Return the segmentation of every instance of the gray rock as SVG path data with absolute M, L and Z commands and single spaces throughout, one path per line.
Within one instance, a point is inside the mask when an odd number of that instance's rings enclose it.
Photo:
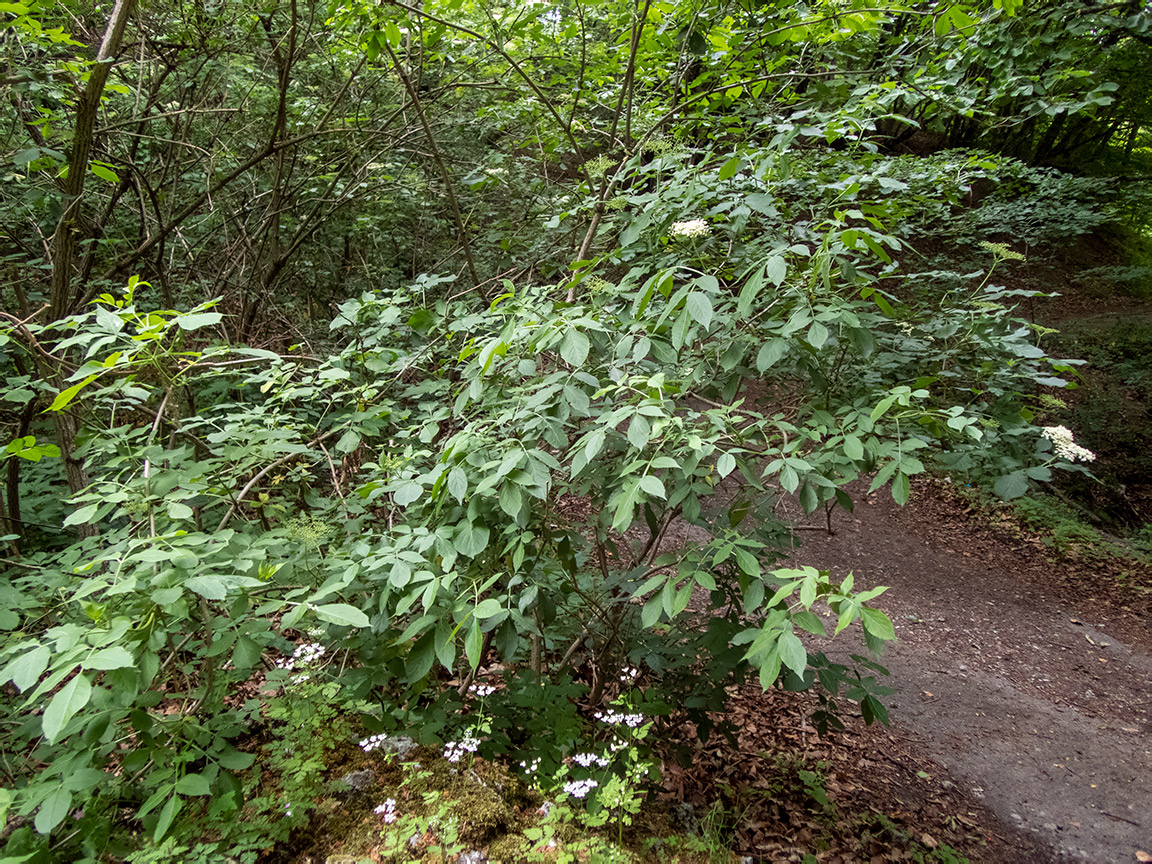
M 372 770 L 368 769 L 348 772 L 339 779 L 339 781 L 350 793 L 361 793 L 366 791 L 374 786 L 376 781 L 376 775 Z

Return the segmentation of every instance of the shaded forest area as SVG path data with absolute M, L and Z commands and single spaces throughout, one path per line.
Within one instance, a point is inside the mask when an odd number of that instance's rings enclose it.
M 1152 550 L 1149 426 L 1152 265 L 1152 10 L 1140 2 L 936 2 L 740 0 L 526 3 L 443 0 L 371 3 L 2 2 L 5 173 L 0 184 L 0 543 L 0 862 L 276 861 L 326 851 L 334 826 L 359 839 L 348 860 L 710 860 L 769 853 L 721 783 L 693 817 L 667 803 L 699 748 L 735 743 L 776 704 L 784 728 L 840 737 L 865 755 L 888 745 L 854 721 L 888 723 L 892 684 L 881 653 L 897 636 L 882 587 L 805 554 L 805 531 L 829 531 L 878 493 L 904 506 L 928 475 L 944 479 L 980 518 L 1005 523 L 1056 557 L 1099 563 L 1119 601 L 1143 608 Z M 883 822 L 844 822 L 834 842 L 796 828 L 787 852 L 806 862 L 840 854 L 957 862 L 961 852 Z M 783 752 L 759 787 L 784 823 L 798 807 L 833 814 L 826 773 Z

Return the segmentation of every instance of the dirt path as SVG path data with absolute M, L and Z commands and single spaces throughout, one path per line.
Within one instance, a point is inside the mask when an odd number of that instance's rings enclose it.
M 1106 604 L 1087 601 L 1068 609 L 1047 591 L 1044 563 L 958 526 L 933 522 L 933 509 L 920 507 L 930 487 L 920 487 L 918 498 L 902 510 L 883 492 L 860 500 L 852 516 L 840 516 L 835 536 L 806 531 L 795 561 L 831 569 L 840 578 L 853 569 L 858 589 L 883 584 L 893 589 L 876 601 L 893 618 L 900 641 L 883 659 L 901 692 L 889 698 L 893 723 L 924 743 L 925 754 L 946 766 L 956 783 L 968 788 L 1010 827 L 1033 835 L 1051 848 L 1054 857 L 1103 863 L 1136 861 L 1137 850 L 1152 850 L 1152 653 L 1130 616 Z

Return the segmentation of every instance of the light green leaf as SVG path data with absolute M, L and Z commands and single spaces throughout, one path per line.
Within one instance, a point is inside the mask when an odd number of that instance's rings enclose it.
M 499 503 L 502 510 L 510 517 L 514 519 L 517 517 L 522 507 L 523 497 L 519 487 L 515 483 L 508 481 L 502 485 L 499 495 Z
M 863 444 L 859 438 L 853 435 L 846 435 L 843 445 L 843 450 L 848 459 L 857 460 L 863 459 L 864 455 L 864 449 Z
M 97 651 L 81 663 L 82 668 L 89 670 L 99 670 L 104 671 L 132 667 L 136 664 L 135 656 L 122 646 L 112 646 Z
M 63 821 L 71 810 L 72 798 L 72 793 L 63 786 L 53 791 L 41 804 L 34 821 L 34 826 L 37 832 L 42 835 L 47 835 Z
M 779 655 L 783 664 L 797 675 L 803 675 L 807 664 L 807 654 L 799 638 L 793 632 L 783 632 L 778 641 Z
M 468 661 L 470 668 L 474 670 L 478 667 L 481 660 L 481 654 L 483 646 L 483 637 L 479 623 L 479 621 L 474 619 L 471 623 L 465 636 L 464 644 L 466 657 Z
M 423 487 L 418 483 L 412 480 L 407 480 L 398 484 L 393 493 L 393 499 L 398 506 L 406 506 L 414 502 L 420 498 L 423 492 Z
M 460 554 L 470 558 L 476 557 L 486 548 L 489 538 L 489 530 L 487 526 L 469 522 L 461 525 L 457 531 L 453 541 L 454 547 Z
M 641 414 L 637 414 L 632 417 L 627 433 L 628 440 L 632 446 L 641 451 L 648 444 L 651 433 L 651 425 L 647 418 Z
M 731 453 L 725 452 L 718 458 L 716 466 L 717 472 L 721 478 L 727 477 L 734 469 L 736 465 L 735 457 Z
M 182 806 L 183 800 L 174 794 L 166 803 L 161 811 L 154 831 L 153 838 L 153 843 L 159 843 L 167 832 Z
M 807 340 L 811 346 L 819 350 L 826 343 L 829 337 L 829 330 L 821 323 L 815 320 L 808 329 Z
M 759 372 L 764 372 L 781 359 L 785 352 L 786 346 L 785 340 L 778 338 L 772 338 L 761 347 L 757 355 L 756 362 L 756 367 Z
M 646 475 L 640 479 L 640 488 L 645 494 L 662 499 L 666 499 L 666 493 L 664 485 L 660 479 L 652 475 Z
M 570 329 L 565 336 L 561 344 L 560 351 L 561 357 L 573 368 L 580 368 L 587 358 L 590 348 L 590 343 L 587 337 L 581 332 L 575 329 Z
M 70 514 L 64 521 L 64 527 L 75 525 L 88 523 L 94 517 L 99 506 L 99 502 L 95 502 L 84 506 Z
M 497 600 L 493 598 L 486 598 L 477 605 L 473 611 L 473 616 L 479 620 L 485 620 L 494 616 L 503 610 L 502 604 Z
M 194 514 L 193 508 L 181 502 L 173 501 L 168 504 L 167 509 L 168 516 L 173 519 L 178 520 L 191 519 Z
M 181 315 L 176 318 L 176 322 L 180 328 L 186 331 L 191 331 L 219 323 L 222 319 L 221 313 L 213 312 L 203 312 L 199 313 L 190 313 Z
M 211 794 L 210 785 L 208 779 L 199 774 L 191 773 L 183 776 L 175 785 L 175 790 L 178 794 L 194 796 L 206 796 Z
M 458 503 L 462 503 L 466 494 L 468 485 L 466 472 L 458 466 L 454 466 L 449 472 L 446 483 L 447 490 L 450 495 L 456 499 Z
M 0 683 L 10 680 L 16 688 L 22 692 L 26 691 L 33 686 L 47 668 L 51 655 L 50 649 L 45 645 L 39 645 L 31 651 L 23 653 L 6 665 L 0 675 Z
M 66 724 L 90 701 L 92 690 L 91 685 L 86 676 L 81 673 L 74 676 L 52 699 L 45 710 L 42 720 L 42 728 L 44 736 L 50 744 L 55 744 Z
M 205 599 L 218 601 L 226 599 L 226 586 L 218 577 L 204 575 L 191 577 L 184 582 L 184 586 Z
M 369 626 L 370 621 L 367 615 L 359 609 L 348 604 L 337 603 L 315 606 L 314 610 L 318 618 L 324 621 L 341 626 L 348 626 L 360 628 Z
M 774 286 L 779 287 L 787 276 L 787 265 L 785 259 L 780 256 L 773 256 L 765 263 L 765 274 L 767 278 Z
M 860 611 L 863 625 L 866 631 L 876 638 L 886 641 L 892 641 L 896 638 L 893 624 L 886 614 L 879 610 L 861 606 Z
M 355 451 L 360 445 L 361 441 L 361 437 L 360 433 L 352 429 L 348 429 L 337 442 L 335 447 L 338 452 L 347 454 Z
M 689 315 L 703 327 L 707 329 L 710 325 L 713 315 L 713 309 L 711 301 L 707 295 L 698 291 L 693 291 L 688 294 L 685 302 Z

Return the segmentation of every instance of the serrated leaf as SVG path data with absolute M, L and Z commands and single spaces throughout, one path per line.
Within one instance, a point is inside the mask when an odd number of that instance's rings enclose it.
M 722 478 L 726 478 L 734 469 L 736 465 L 735 457 L 731 453 L 725 452 L 718 458 L 716 465 L 717 474 Z
M 843 444 L 843 451 L 848 458 L 854 460 L 861 460 L 864 456 L 864 448 L 863 444 L 859 438 L 853 435 L 846 435 Z
M 711 301 L 707 295 L 698 291 L 693 291 L 688 294 L 685 302 L 689 315 L 705 329 L 709 328 L 713 315 L 713 309 Z
M 63 821 L 71 810 L 72 798 L 72 793 L 61 786 L 48 795 L 41 804 L 34 821 L 34 826 L 38 834 L 47 835 Z
M 226 586 L 219 578 L 212 576 L 194 576 L 184 582 L 185 587 L 208 600 L 220 601 L 226 599 Z
M 471 623 L 465 636 L 464 644 L 466 657 L 468 661 L 470 668 L 474 670 L 478 667 L 481 660 L 481 653 L 483 645 L 483 638 L 478 619 L 474 619 Z
M 167 505 L 167 513 L 170 519 L 178 520 L 191 519 L 194 514 L 193 508 L 181 502 L 173 501 Z
M 83 669 L 105 671 L 136 666 L 135 656 L 122 646 L 112 646 L 97 651 L 81 663 Z
M 664 485 L 660 479 L 652 475 L 646 475 L 640 479 L 640 488 L 645 494 L 662 499 L 666 499 L 666 493 Z
M 759 372 L 763 372 L 770 368 L 783 357 L 786 349 L 786 342 L 780 338 L 772 338 L 761 347 L 757 355 L 756 362 L 756 367 Z
M 206 796 L 211 794 L 210 784 L 208 780 L 200 774 L 192 773 L 183 776 L 175 785 L 175 790 L 178 794 L 194 796 Z
M 22 654 L 7 664 L 0 676 L 0 683 L 10 680 L 19 691 L 25 692 L 33 686 L 47 668 L 51 655 L 50 649 L 45 645 L 39 645 L 31 651 Z
M 1027 493 L 1029 486 L 1026 474 L 1020 469 L 1009 474 L 999 477 L 994 484 L 994 492 L 1004 500 L 1011 500 L 1022 496 Z
M 64 521 L 64 527 L 88 523 L 95 515 L 99 507 L 99 502 L 95 502 L 84 506 L 70 514 Z
M 446 483 L 446 487 L 449 494 L 456 499 L 458 503 L 462 503 L 466 494 L 468 485 L 466 472 L 457 465 L 449 471 Z
M 44 736 L 50 744 L 55 744 L 66 724 L 90 701 L 92 690 L 91 685 L 86 676 L 81 673 L 74 676 L 52 699 L 45 710 L 42 720 L 42 728 Z
M 370 621 L 367 615 L 359 609 L 348 604 L 337 603 L 321 605 L 312 608 L 319 619 L 336 625 L 360 628 L 369 626 Z
M 182 806 L 183 800 L 174 794 L 165 804 L 161 810 L 158 819 L 153 835 L 153 843 L 159 843 L 167 832 Z
M 797 676 L 802 676 L 807 665 L 807 654 L 799 638 L 793 632 L 785 632 L 780 635 L 777 645 L 782 664 L 794 672 Z
M 886 641 L 893 641 L 896 637 L 893 624 L 886 614 L 879 610 L 861 606 L 860 611 L 863 625 L 866 631 L 876 638 Z
M 581 332 L 575 329 L 571 329 L 566 334 L 561 344 L 560 353 L 565 362 L 574 368 L 580 368 L 587 358 L 590 348 L 590 343 L 587 337 Z
M 632 417 L 626 434 L 630 444 L 636 449 L 641 450 L 648 444 L 651 434 L 651 425 L 648 419 L 641 414 L 637 414 Z

